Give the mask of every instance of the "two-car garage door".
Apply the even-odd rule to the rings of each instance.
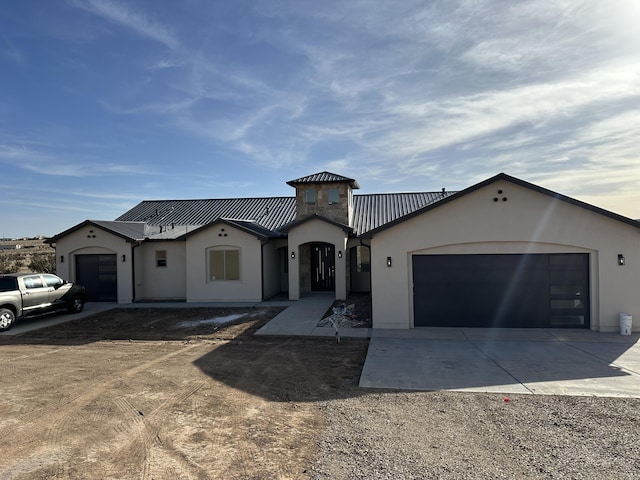
[[[415,255],[412,260],[414,289],[414,326],[501,327],[525,327],[534,328],[557,327],[589,328],[589,254],[479,254],[475,255]]]

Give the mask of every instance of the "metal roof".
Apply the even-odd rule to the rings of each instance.
[[[112,224],[122,222],[145,222],[157,230],[146,233],[145,237],[159,239],[175,238],[185,233],[186,226],[188,231],[221,219],[236,223],[263,236],[272,236],[283,227],[295,221],[295,197],[275,197],[269,198],[210,199],[200,200],[166,200],[144,201],[117,218],[115,222],[101,222]],[[354,195],[354,211],[352,227],[355,234],[359,235],[409,214],[445,198],[456,192],[422,192],[418,193],[403,193]],[[116,227],[110,226],[111,231]]]
[[[354,213],[352,226],[356,234],[360,235],[418,210],[424,207],[435,203],[455,193],[456,192],[419,192],[417,193],[401,193],[358,195],[354,195]]]
[[[287,182],[288,185],[293,186],[300,184],[319,183],[349,183],[353,189],[359,189],[360,187],[357,181],[354,179],[335,174],[330,172],[326,171],[303,177],[293,180]]]
[[[134,240],[139,240],[154,233],[156,233],[157,229],[150,228],[146,223],[139,221],[122,222],[118,221],[89,220],[91,223],[104,229],[126,238]]]
[[[205,225],[221,218],[229,218],[255,222],[267,230],[277,230],[278,227],[294,220],[295,216],[295,197],[268,197],[264,198],[209,199],[195,200],[161,200],[143,201],[116,219],[116,221],[140,221],[157,226],[164,226],[170,229],[172,225]]]

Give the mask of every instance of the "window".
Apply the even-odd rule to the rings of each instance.
[[[239,249],[211,249],[209,252],[209,281],[230,280],[240,280]]]
[[[40,277],[41,276],[31,276],[27,277],[24,277],[23,280],[24,284],[27,289],[40,288],[44,287],[44,286]]]
[[[62,285],[64,283],[63,280],[56,276],[55,275],[47,274],[48,275],[43,275],[45,282],[48,287],[58,287]]]
[[[328,203],[331,205],[340,203],[339,202],[339,190],[336,188],[330,188],[328,191]]]
[[[304,193],[304,203],[308,205],[314,205],[316,202],[316,190],[305,190]]]
[[[167,254],[166,250],[158,250],[155,252],[156,260],[156,267],[167,267]]]
[[[18,290],[17,280],[16,277],[0,277],[0,292],[6,292],[14,290]]]
[[[363,246],[356,246],[356,258],[357,272],[361,273],[364,272],[370,272],[370,251],[369,247]]]

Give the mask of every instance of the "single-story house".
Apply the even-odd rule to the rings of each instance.
[[[326,171],[286,182],[295,189],[295,196],[188,200],[145,200],[113,221],[86,220],[48,240],[56,247],[57,274],[86,286],[89,300],[122,302],[179,300],[189,302],[260,301],[285,292],[292,301],[314,291],[330,291],[340,301],[351,292],[371,292],[372,320],[374,328],[411,328],[425,326],[473,326],[557,328],[587,328],[597,331],[617,331],[621,312],[640,317],[640,222],[554,192],[502,173],[458,192],[443,191],[354,195],[358,181]]]

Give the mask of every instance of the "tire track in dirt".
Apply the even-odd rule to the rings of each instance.
[[[158,462],[156,456],[168,457],[184,471],[191,476],[200,476],[204,473],[201,468],[186,460],[180,455],[173,451],[162,439],[164,426],[161,417],[158,422],[160,426],[154,424],[155,417],[159,417],[166,411],[183,403],[204,386],[206,382],[200,382],[182,389],[176,394],[163,402],[146,415],[140,411],[125,398],[119,398],[114,401],[124,416],[123,429],[113,443],[122,446],[112,455],[108,456],[106,462],[111,465],[121,465],[125,462],[138,463],[141,480],[153,478],[153,465]],[[169,474],[174,477],[175,466],[171,465]]]
[[[20,416],[20,425],[14,426],[10,432],[0,432],[0,448],[8,458],[28,458],[38,455],[39,451],[54,448],[66,450],[66,445],[60,440],[65,424],[71,416],[77,416],[80,410],[105,392],[114,384],[126,377],[132,377],[174,357],[185,353],[199,346],[199,344],[188,344],[177,350],[165,354],[125,371],[111,374],[112,378],[95,382],[76,394],[72,395],[34,411],[26,413]]]

